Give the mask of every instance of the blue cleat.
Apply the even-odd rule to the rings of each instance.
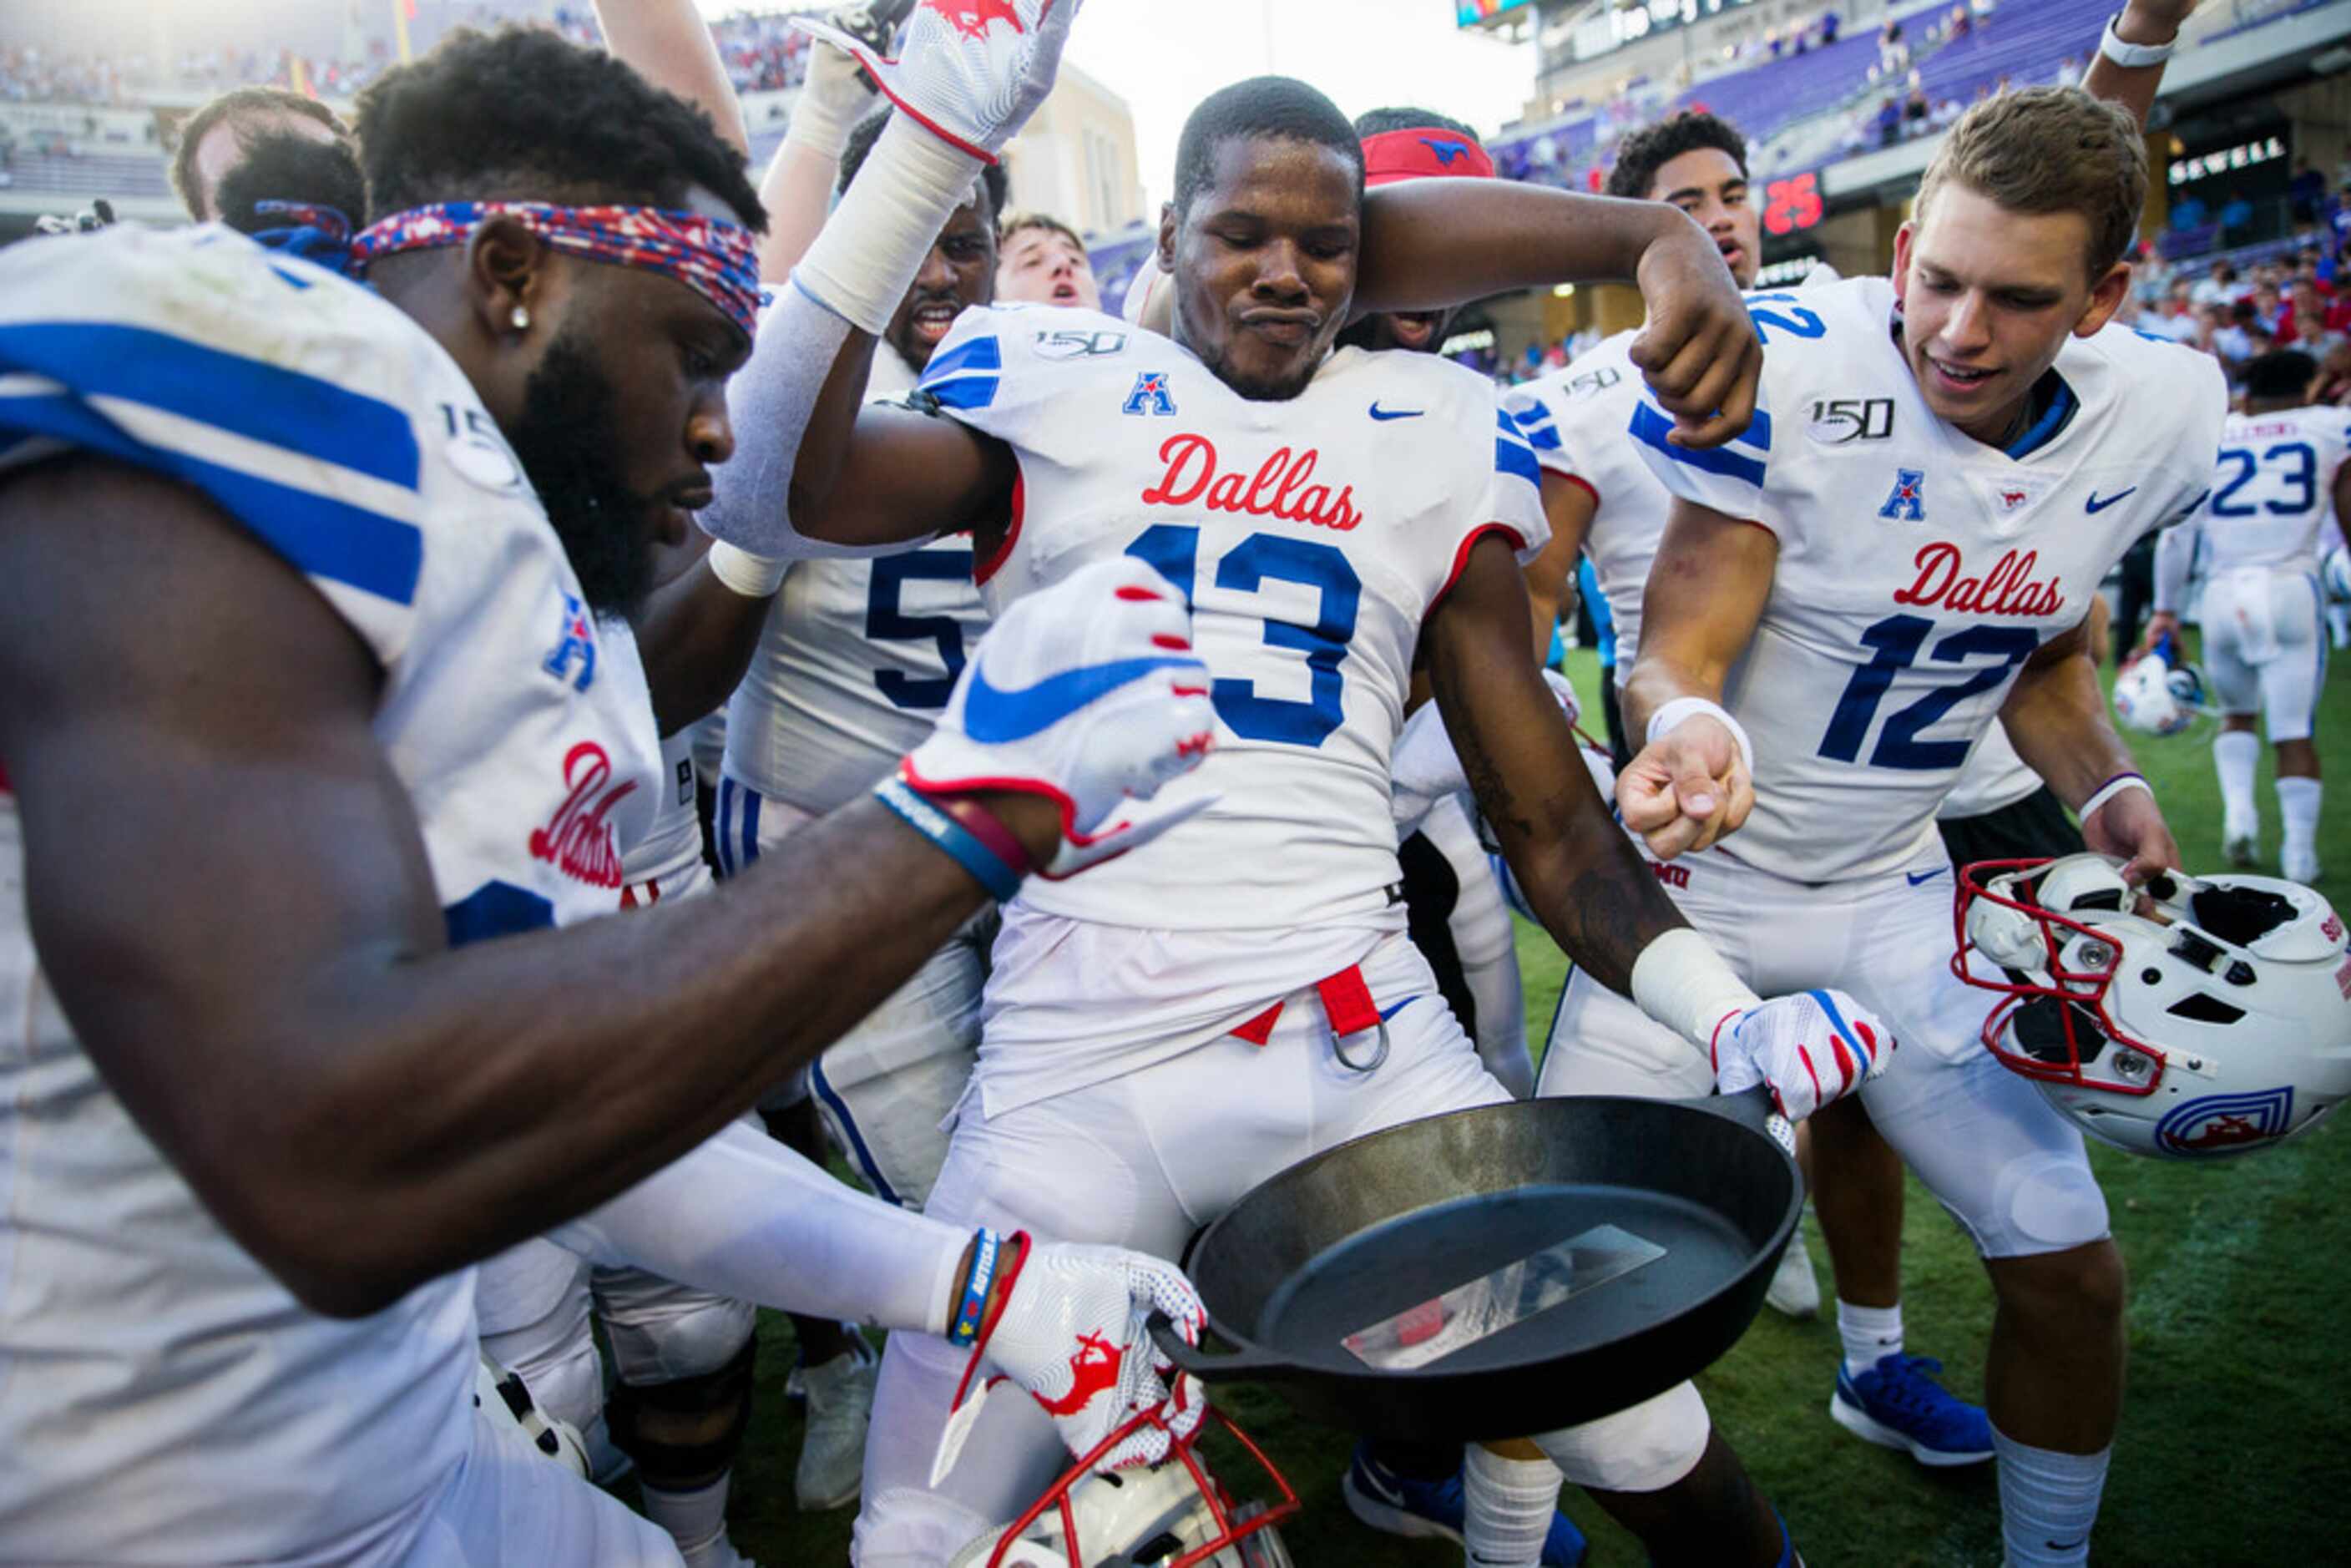
[[[1359,1441],[1342,1488],[1348,1507],[1357,1519],[1374,1530],[1405,1538],[1440,1539],[1462,1544],[1466,1509],[1463,1479],[1458,1470],[1440,1480],[1419,1479],[1400,1475],[1377,1460],[1369,1444]],[[1555,1512],[1541,1560],[1543,1568],[1575,1568],[1584,1561],[1588,1542],[1567,1514]]]
[[[1980,1463],[1993,1458],[1992,1437],[1985,1410],[1958,1398],[1932,1379],[1942,1369],[1939,1360],[1894,1353],[1881,1358],[1872,1369],[1855,1377],[1841,1366],[1828,1413],[1840,1426],[1872,1443],[1907,1451],[1921,1465],[1941,1468]]]

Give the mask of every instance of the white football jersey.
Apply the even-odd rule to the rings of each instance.
[[[1019,486],[1006,538],[977,570],[991,610],[1109,555],[1145,559],[1192,596],[1196,648],[1212,672],[1217,747],[1203,766],[1164,789],[1146,814],[1208,794],[1218,801],[1161,845],[1062,882],[1030,881],[1020,898],[1043,913],[1116,925],[1179,930],[1294,929],[1340,922],[1402,923],[1389,769],[1420,628],[1465,563],[1473,539],[1496,528],[1523,555],[1546,540],[1534,456],[1484,377],[1429,355],[1338,350],[1294,400],[1248,401],[1172,340],[1093,311],[1004,308],[964,312],[921,382],[946,414],[1009,444],[1019,461]]]
[[[77,447],[172,476],[198,489],[308,578],[381,664],[375,734],[413,800],[453,942],[545,926],[611,910],[622,878],[621,846],[644,836],[658,756],[648,695],[632,660],[615,657],[523,472],[458,366],[404,314],[363,287],[215,227],[29,240],[0,254],[0,467]],[[405,1560],[430,1499],[469,1449],[476,1358],[471,1270],[432,1281],[371,1317],[341,1322],[310,1312],[228,1235],[126,1112],[74,1037],[28,931],[14,810],[0,849],[0,1554],[17,1561],[99,1563]],[[225,906],[265,915],[268,902],[224,889]]]
[[[2228,417],[2210,497],[2194,520],[2201,535],[2196,570],[2214,577],[2243,568],[2262,568],[2301,575],[2316,574],[2324,552],[2339,539],[2332,500],[2336,476],[2351,450],[2351,409],[2321,405],[2260,413],[2234,413]]]
[[[1627,351],[1638,331],[1627,331],[1605,340],[1563,369],[1511,390],[1504,399],[1544,468],[1573,481],[1591,492],[1595,508],[1583,545],[1614,625],[1617,682],[1628,677],[1636,659],[1645,585],[1665,528],[1671,497],[1625,435],[1646,384]]]
[[[2033,795],[2044,782],[2023,760],[2001,724],[1995,722],[1986,728],[1937,812],[1938,821],[1959,821],[2002,810]]]
[[[2122,330],[2067,340],[2053,367],[2064,386],[2043,419],[2009,452],[1978,443],[1933,416],[1896,340],[1892,286],[1874,277],[1794,294],[1752,294],[1748,306],[1767,346],[1761,404],[1746,435],[1720,448],[1690,451],[1667,444],[1667,416],[1645,399],[1634,411],[1630,438],[1675,494],[1772,530],[1780,544],[1775,579],[1753,642],[1726,684],[1725,705],[1747,728],[1756,750],[1755,811],[1724,851],[1763,870],[1807,883],[1885,873],[1939,860],[1933,818],[1976,740],[1994,718],[2024,660],[2084,618],[2098,582],[2137,537],[2192,509],[2210,486],[2227,397],[2217,363],[2204,354]]]
[[[869,559],[813,558],[793,562],[771,609],[758,652],[728,706],[726,772],[741,785],[814,814],[828,812],[874,786],[933,730],[969,649],[986,630],[987,615],[973,580],[973,553],[968,535],[957,535],[908,552]],[[868,396],[878,401],[910,392],[916,379],[894,350],[883,343],[875,348]]]
[[[630,887],[647,883],[665,883],[695,869],[703,860],[702,832],[697,808],[696,727],[691,725],[660,740],[660,770],[654,811],[643,840],[623,846],[623,879]],[[633,633],[624,622],[607,622],[600,627],[616,657],[623,648],[633,663],[638,657]]]

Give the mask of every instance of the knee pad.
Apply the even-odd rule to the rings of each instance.
[[[2104,1195],[2079,1149],[2062,1153],[2043,1153],[2015,1159],[1999,1174],[1995,1190],[1996,1235],[1979,1237],[1980,1249],[1988,1257],[2018,1256],[2068,1250],[2108,1237],[2109,1217]]]
[[[1695,1385],[1686,1382],[1628,1409],[1585,1424],[1539,1436],[1533,1439],[1570,1482],[1601,1490],[1636,1493],[1660,1491],[1688,1476],[1704,1455],[1710,1434],[1710,1420]]]
[[[676,1286],[655,1301],[602,1301],[600,1312],[607,1333],[616,1374],[623,1385],[652,1385],[711,1375],[726,1368],[752,1339],[756,1325],[756,1309],[748,1302]]]
[[[746,1433],[751,1406],[757,1340],[751,1340],[718,1370],[698,1376],[643,1385],[618,1384],[607,1406],[606,1417],[612,1443],[634,1460],[649,1484],[680,1491],[709,1484],[730,1469]],[[674,1434],[689,1429],[704,1435],[682,1441]]]

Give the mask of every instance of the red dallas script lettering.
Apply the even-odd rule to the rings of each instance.
[[[555,864],[564,874],[595,886],[618,889],[623,882],[614,827],[607,820],[613,807],[637,787],[633,779],[606,789],[613,769],[605,749],[593,741],[581,741],[571,747],[563,762],[567,797],[548,826],[534,830],[528,843],[531,856]]]
[[[2044,583],[2031,580],[2038,552],[2007,550],[1982,578],[1961,576],[1962,552],[1953,543],[1935,542],[1920,548],[1914,559],[1918,577],[1908,588],[1896,591],[1892,599],[1901,604],[1931,607],[1939,605],[1955,612],[1995,616],[2043,617],[2055,614],[2066,602],[2053,576]]]
[[[1309,483],[1320,458],[1318,448],[1296,454],[1287,445],[1276,449],[1249,478],[1238,470],[1218,472],[1217,449],[1209,437],[1181,434],[1165,442],[1158,455],[1168,467],[1158,484],[1143,491],[1140,499],[1146,505],[1186,507],[1198,503],[1207,509],[1280,518],[1343,531],[1354,529],[1365,519],[1352,501],[1352,485],[1342,488],[1334,497],[1326,485]]]

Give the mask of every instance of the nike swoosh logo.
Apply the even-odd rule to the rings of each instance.
[[[1947,868],[1937,868],[1927,873],[1915,874],[1906,873],[1906,879],[1908,884],[1914,887],[1920,885],[1943,873]]]
[[[1157,657],[1120,661],[1067,671],[1024,688],[1000,689],[987,680],[983,665],[973,669],[964,709],[964,730],[972,740],[983,744],[998,744],[1030,737],[1105,695],[1162,668],[1201,668],[1196,658]]]
[[[1423,416],[1426,411],[1390,411],[1382,409],[1375,401],[1369,409],[1370,417],[1375,421],[1384,422]]]
[[[2053,1551],[2067,1551],[2077,1550],[2086,1542],[2087,1536],[2070,1542],[2062,1542],[2052,1541],[2045,1542],[2047,1549]]]
[[[2086,509],[2089,514],[2095,515],[2135,493],[2137,486],[2135,486],[2111,497],[2102,498],[2093,492],[2087,499]]]

